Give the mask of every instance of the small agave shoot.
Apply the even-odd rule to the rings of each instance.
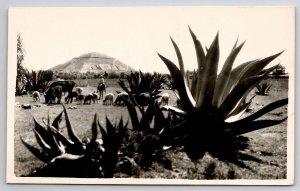
[[[90,138],[85,138],[85,141],[81,141],[72,128],[70,120],[68,116],[66,108],[63,105],[63,110],[54,120],[51,125],[49,117],[47,122],[45,122],[46,127],[40,124],[34,118],[34,124],[33,131],[36,137],[37,142],[40,148],[36,148],[28,143],[21,137],[21,140],[27,149],[39,159],[47,164],[47,166],[32,173],[31,176],[62,177],[79,177],[83,178],[88,177],[90,178],[95,177],[113,177],[115,167],[118,161],[118,152],[121,145],[121,141],[128,125],[123,125],[123,119],[120,120],[119,124],[113,125],[107,117],[106,120],[106,128],[104,128],[100,125],[96,113],[95,115],[91,130],[92,132]],[[65,116],[65,120],[68,136],[68,138],[60,132],[60,124],[63,113]],[[101,140],[98,135],[99,128],[101,133]]]
[[[254,92],[258,95],[265,96],[269,95],[269,92],[272,85],[270,85],[267,83],[264,83],[260,84],[256,86],[256,91]]]
[[[259,161],[260,160],[251,156],[243,154],[239,151],[247,147],[247,138],[240,136],[246,133],[278,124],[286,120],[286,118],[278,120],[255,120],[265,114],[288,103],[288,98],[271,103],[255,113],[241,119],[240,117],[249,106],[252,99],[247,101],[247,95],[252,90],[274,70],[277,66],[266,69],[264,69],[268,64],[283,52],[268,57],[247,62],[240,65],[233,69],[232,68],[234,61],[244,44],[237,45],[237,41],[234,45],[222,68],[221,72],[217,75],[219,56],[219,35],[217,34],[211,45],[205,53],[200,42],[190,28],[190,32],[194,43],[197,57],[198,68],[193,75],[192,80],[188,81],[185,75],[185,71],[182,56],[176,43],[170,38],[175,49],[179,64],[179,68],[171,61],[163,56],[158,54],[169,70],[175,85],[182,106],[182,110],[169,106],[165,106],[165,108],[181,115],[184,119],[182,122],[172,127],[168,135],[182,144],[187,155],[194,161],[203,157],[206,152],[216,157],[221,160],[234,162],[234,163],[245,166],[239,159],[243,159]]]

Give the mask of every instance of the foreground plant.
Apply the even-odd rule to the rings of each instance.
[[[269,95],[269,92],[272,85],[270,85],[267,83],[264,83],[260,84],[256,86],[256,91],[254,92],[258,95],[266,96]]]
[[[238,163],[238,158],[247,157],[236,151],[243,150],[247,145],[247,140],[241,135],[246,133],[278,124],[286,120],[286,118],[278,120],[255,120],[265,114],[288,103],[288,99],[279,100],[270,104],[253,114],[242,119],[240,117],[250,105],[252,98],[247,101],[247,95],[254,88],[274,70],[277,66],[266,69],[264,69],[268,64],[283,52],[268,57],[247,62],[240,65],[233,69],[232,68],[234,61],[244,44],[237,45],[237,41],[234,45],[222,68],[221,72],[217,75],[219,56],[219,38],[217,34],[211,45],[205,53],[200,42],[190,28],[190,32],[194,43],[197,57],[198,69],[193,73],[192,80],[189,81],[186,77],[183,61],[180,51],[176,43],[171,39],[178,58],[179,68],[172,62],[163,56],[158,54],[169,70],[176,88],[181,104],[182,109],[175,108],[170,106],[164,106],[164,108],[184,117],[184,120],[173,127],[168,136],[175,140],[172,144],[180,142],[184,146],[184,150],[191,159],[195,160],[203,157],[204,153],[208,152],[222,160],[230,160]]]
[[[113,125],[106,116],[106,129],[100,125],[96,113],[91,128],[92,133],[90,137],[86,137],[81,141],[73,129],[65,107],[63,106],[64,110],[57,116],[50,125],[49,115],[44,127],[34,119],[34,125],[33,130],[38,144],[41,148],[34,147],[21,138],[22,143],[26,146],[27,149],[39,159],[47,164],[47,166],[34,172],[31,176],[80,177],[113,177],[116,165],[118,161],[118,152],[128,124],[123,125],[123,119],[120,120],[119,124]],[[65,116],[65,122],[69,139],[60,132],[60,124],[63,113]],[[98,137],[99,129],[101,133],[101,138]]]
[[[147,170],[150,168],[153,162],[157,162],[161,164],[166,168],[171,169],[171,164],[169,160],[165,158],[163,144],[164,135],[167,133],[169,125],[173,123],[174,119],[169,115],[166,119],[157,102],[152,102],[148,105],[146,109],[136,106],[129,100],[125,100],[126,106],[127,106],[132,125],[132,130],[127,130],[128,134],[125,138],[123,146],[121,150],[123,155],[130,158],[133,158],[135,161],[142,169]]]

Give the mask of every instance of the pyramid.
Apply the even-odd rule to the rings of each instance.
[[[109,73],[114,72],[119,73],[123,72],[134,71],[133,69],[120,61],[112,57],[108,56],[107,55],[95,52],[91,52],[93,53],[88,53],[72,59],[63,64],[58,65],[50,69],[54,72],[63,73],[88,73],[86,72],[95,73],[102,73],[106,72]]]

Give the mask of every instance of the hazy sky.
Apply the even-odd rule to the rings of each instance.
[[[10,9],[9,20],[9,49],[16,51],[16,39],[17,33],[21,33],[26,51],[24,66],[30,69],[47,69],[59,64],[62,64],[73,58],[89,52],[99,52],[113,57],[134,68],[144,71],[154,71],[167,72],[167,68],[157,55],[157,51],[177,64],[176,55],[169,37],[170,35],[176,41],[182,53],[186,69],[192,69],[197,66],[193,42],[188,29],[189,25],[203,45],[209,46],[219,30],[220,54],[220,63],[223,63],[237,38],[242,42],[246,40],[246,43],[235,62],[235,66],[243,62],[258,58],[262,58],[286,50],[283,54],[272,63],[274,64],[281,63],[286,66],[294,64],[294,10],[289,7],[262,7],[258,8],[244,7],[172,7],[165,7],[147,8],[142,8],[18,8]]]

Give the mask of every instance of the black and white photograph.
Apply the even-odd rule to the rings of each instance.
[[[10,7],[8,14],[7,138],[6,183],[51,184],[139,184],[196,185],[292,185],[294,181],[294,148],[295,58],[295,8],[291,6],[204,7],[198,6],[163,7],[119,7],[69,8],[65,7],[47,8]]]

